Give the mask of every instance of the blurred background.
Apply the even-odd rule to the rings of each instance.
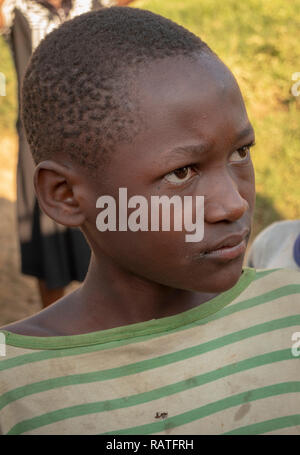
[[[215,0],[138,0],[132,2],[131,6],[150,10],[169,18],[184,26],[202,38],[219,56],[231,70],[237,79],[242,91],[250,118],[256,133],[256,145],[252,153],[256,174],[257,197],[252,239],[263,229],[274,221],[300,218],[300,81],[300,46],[299,41],[300,19],[300,0],[291,0],[284,2],[277,0],[226,0],[222,2]],[[0,96],[0,298],[0,325],[28,316],[41,309],[36,286],[33,278],[19,274],[19,248],[16,229],[16,188],[17,138],[15,128],[17,108],[16,85],[16,77],[9,48],[0,36],[0,72],[6,75],[6,96]],[[77,286],[72,284],[68,290]]]

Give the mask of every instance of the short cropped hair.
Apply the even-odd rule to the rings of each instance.
[[[138,124],[137,105],[130,87],[138,66],[148,64],[155,60],[175,56],[191,56],[196,53],[213,53],[206,44],[198,37],[172,21],[146,10],[126,7],[114,7],[87,13],[65,23],[46,37],[40,44],[32,56],[24,78],[22,90],[22,118],[31,152],[36,163],[63,153],[81,165],[94,169],[107,160],[116,143],[122,141],[131,141],[139,129]]]

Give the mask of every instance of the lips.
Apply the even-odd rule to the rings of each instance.
[[[240,233],[235,233],[228,236],[212,246],[207,248],[204,252],[204,254],[208,254],[214,251],[216,251],[225,248],[230,248],[234,247],[238,245],[244,240],[245,240],[249,233],[249,230],[246,230]]]

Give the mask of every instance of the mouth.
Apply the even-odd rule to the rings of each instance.
[[[241,242],[234,246],[230,247],[224,247],[211,251],[204,253],[204,256],[208,258],[217,258],[227,260],[231,260],[241,256],[242,255],[246,252],[246,248],[247,244],[245,239],[241,241]]]
[[[250,231],[247,230],[240,233],[233,234],[223,239],[215,245],[200,253],[199,257],[203,258],[212,259],[218,259],[226,261],[234,259],[239,257],[245,253],[247,245],[247,241],[250,235]]]

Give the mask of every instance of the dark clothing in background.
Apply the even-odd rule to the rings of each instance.
[[[83,281],[87,270],[90,258],[90,249],[83,235],[79,229],[67,228],[56,223],[40,210],[35,194],[33,183],[34,164],[20,119],[20,110],[18,111],[17,129],[19,140],[19,147],[17,177],[17,206],[18,228],[21,256],[21,272],[45,280],[47,288],[52,289],[65,286],[73,280]],[[63,22],[83,13],[101,8],[101,2],[96,0],[63,0],[62,8],[57,11],[45,1],[21,0],[5,0],[2,6],[2,10],[6,27],[3,32],[11,48],[15,64],[18,81],[18,98],[20,107],[20,91],[27,64],[32,53],[42,39]]]

